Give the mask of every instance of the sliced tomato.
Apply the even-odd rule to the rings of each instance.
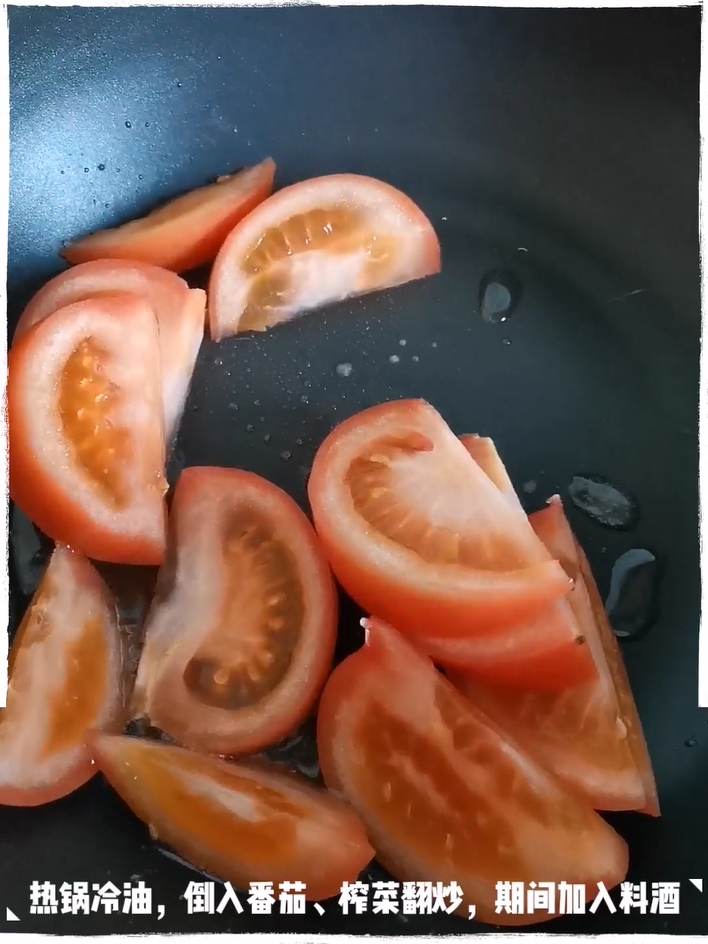
[[[345,803],[301,777],[264,762],[235,763],[194,753],[178,747],[129,737],[100,736],[94,742],[96,760],[107,779],[133,812],[151,828],[151,834],[173,848],[190,862],[238,888],[247,888],[250,882],[272,882],[299,881],[306,884],[306,897],[311,900],[322,900],[339,893],[342,882],[353,882],[374,856],[358,818]]]
[[[585,558],[577,549],[559,499],[555,498],[549,507],[531,516],[531,521],[552,551],[577,578],[569,600],[597,666],[598,676],[594,682],[560,692],[537,691],[521,692],[507,687],[486,685],[479,679],[463,674],[452,674],[451,679],[463,694],[524,744],[531,753],[569,787],[585,798],[598,810],[640,810],[651,815],[659,815],[657,792],[649,756],[619,648],[610,628]]]
[[[463,434],[459,438],[471,456],[485,473],[512,505],[525,514],[523,508],[506,469],[492,439],[474,434]]]
[[[569,602],[564,599],[552,604],[540,613],[510,625],[502,632],[483,640],[474,637],[462,638],[427,636],[419,640],[418,645],[437,663],[445,668],[462,670],[472,679],[486,680],[522,691],[520,697],[529,690],[544,690],[553,694],[598,679],[597,667]]]
[[[92,761],[88,735],[91,730],[119,731],[124,718],[123,655],[113,598],[95,570],[82,555],[60,545],[54,551],[40,585],[18,631],[10,653],[7,707],[0,710],[0,804],[16,806],[37,806],[69,794],[89,780],[97,770]]]
[[[157,599],[147,620],[145,643],[137,675],[135,710],[184,746],[209,752],[232,755],[254,752],[285,737],[308,716],[331,668],[336,634],[337,600],[333,578],[311,525],[296,503],[276,486],[249,472],[212,468],[189,468],[180,475],[171,510],[169,552],[157,589]]]
[[[244,331],[262,331],[303,312],[349,297],[387,288],[437,273],[441,266],[439,242],[427,217],[406,195],[381,181],[346,173],[313,179],[285,188],[269,198],[232,230],[217,256],[209,287],[209,315],[211,335],[215,340]]]
[[[570,793],[484,715],[468,704],[430,662],[387,625],[369,620],[365,646],[340,664],[330,677],[320,702],[317,737],[321,768],[327,785],[343,793],[363,820],[379,860],[401,881],[457,882],[465,894],[464,918],[469,904],[475,904],[478,919],[492,924],[529,924],[549,917],[495,913],[496,883],[502,881],[584,883],[593,898],[600,880],[610,889],[624,879],[628,862],[627,845],[596,813]]]
[[[95,559],[117,563],[160,564],[165,547],[165,457],[157,322],[147,302],[133,295],[90,299],[62,308],[35,325],[14,344],[8,356],[8,398],[11,498],[46,535]]]
[[[176,272],[182,272],[211,262],[233,227],[272,193],[276,165],[270,158],[260,164],[220,178],[213,184],[197,189],[170,201],[145,217],[112,229],[104,230],[82,238],[61,251],[65,259],[74,264],[95,260],[122,259],[148,263]]]
[[[87,299],[128,293],[145,299],[153,310],[158,322],[161,365],[165,436],[168,446],[172,442],[183,411],[198,353],[204,336],[206,293],[199,289],[191,290],[185,281],[174,274],[155,266],[117,260],[111,261],[102,260],[83,264],[62,273],[46,284],[31,300],[20,317],[14,336],[16,342],[32,326],[58,309]]]
[[[582,592],[570,596],[583,631],[597,652],[596,659],[599,665],[605,664],[611,678],[615,693],[614,712],[616,727],[620,737],[625,736],[631,755],[644,787],[644,804],[639,811],[659,817],[660,811],[656,783],[646,742],[619,644],[612,630],[600,595],[585,554],[574,537],[563,510],[561,499],[556,495],[550,500],[548,507],[532,516],[532,525],[541,538],[566,567],[568,572],[577,574],[576,584]],[[599,637],[600,646],[594,641]]]
[[[365,610],[420,638],[480,639],[485,643],[505,629],[537,613],[570,590],[570,580],[535,535],[526,517],[513,510],[430,404],[417,400],[403,400],[376,406],[345,421],[327,437],[315,456],[308,488],[315,525],[336,576],[353,599]],[[507,660],[515,654],[511,638],[501,658]]]
[[[598,678],[597,668],[569,602],[565,599],[555,601],[536,615],[524,616],[504,633],[498,633],[483,641],[475,637],[452,638],[429,636],[419,642],[420,647],[439,664],[448,667],[462,667],[471,678],[492,680],[496,683],[526,690],[530,688],[555,691],[579,685]],[[492,439],[471,435],[462,435],[460,440],[477,464],[509,502],[510,507],[526,520],[526,515]]]

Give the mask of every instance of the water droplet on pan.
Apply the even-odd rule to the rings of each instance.
[[[622,554],[616,561],[612,571],[608,596],[605,604],[609,619],[615,633],[620,638],[634,638],[646,632],[653,624],[657,616],[660,569],[656,556],[650,551],[642,548],[633,548]]]
[[[629,530],[637,526],[640,514],[639,504],[636,498],[629,493],[623,491],[607,479],[601,476],[592,474],[579,474],[574,476],[568,491],[570,498],[574,505],[597,523],[611,529],[620,530]]]
[[[336,372],[339,376],[344,377],[349,377],[352,372],[352,363],[342,363],[337,365]]]
[[[521,294],[521,283],[514,273],[509,270],[497,269],[486,273],[480,281],[479,292],[479,310],[484,320],[491,323],[503,323],[513,314],[519,302]]]

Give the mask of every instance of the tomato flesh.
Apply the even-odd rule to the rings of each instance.
[[[147,621],[145,643],[136,682],[135,711],[187,747],[222,754],[238,754],[257,751],[289,734],[309,713],[331,668],[336,632],[337,602],[333,579],[309,521],[288,495],[255,474],[236,470],[190,467],[180,477],[172,504],[170,545],[166,563],[158,581],[157,600]]]
[[[183,411],[198,353],[204,336],[206,293],[199,289],[190,289],[186,282],[174,274],[156,266],[127,261],[104,259],[85,263],[62,273],[46,284],[32,299],[23,312],[16,327],[13,342],[17,342],[32,326],[59,309],[87,299],[126,294],[140,296],[150,305],[158,322],[165,437],[168,446],[172,443]]]
[[[326,439],[316,455],[307,488],[316,528],[339,582],[360,606],[421,641],[431,638],[464,641],[472,650],[477,639],[489,652],[497,645],[498,661],[509,661],[515,648],[497,644],[503,632],[538,613],[570,590],[569,578],[536,537],[525,516],[512,509],[432,407],[422,401],[395,401],[365,411],[339,425]]]
[[[463,434],[459,438],[473,459],[514,507],[523,512],[523,508],[506,469],[492,439],[488,437],[483,437],[473,434]]]
[[[247,888],[250,882],[266,881],[274,883],[300,881],[306,883],[306,897],[311,900],[325,899],[338,893],[343,881],[353,882],[374,856],[359,820],[344,802],[298,776],[266,763],[231,763],[172,746],[134,738],[101,736],[95,740],[94,749],[98,765],[116,791],[142,821],[150,825],[152,835],[166,843],[198,867],[239,888]]]
[[[277,192],[234,228],[217,256],[209,289],[209,313],[212,338],[217,339],[243,331],[263,331],[300,313],[352,296],[386,288],[436,273],[440,268],[440,246],[430,223],[420,209],[405,195],[380,181],[354,175],[336,175],[306,181]]]
[[[155,564],[161,561],[165,543],[164,474],[165,454],[160,386],[158,331],[153,312],[143,300],[127,295],[83,301],[63,308],[32,327],[13,346],[9,354],[8,400],[10,455],[10,495],[17,504],[45,534],[94,558],[117,563]]]
[[[211,262],[232,228],[271,194],[276,167],[270,158],[261,163],[235,174],[222,176],[213,184],[195,190],[172,200],[143,218],[129,222],[117,228],[100,231],[83,238],[62,250],[63,257],[73,264],[95,260],[124,259],[147,263],[176,272],[182,272]]]
[[[0,804],[29,807],[50,802],[74,791],[94,775],[88,736],[90,730],[118,730],[123,719],[123,661],[114,600],[96,572],[83,556],[60,545],[55,550],[36,593],[15,638],[10,654],[7,707],[0,710]]]
[[[525,615],[505,633],[498,633],[483,644],[476,638],[461,638],[429,637],[419,642],[419,646],[440,665],[453,668],[460,667],[473,679],[490,680],[513,688],[558,691],[597,679],[597,667],[583,636],[574,613],[567,600],[558,600],[537,614]],[[479,467],[507,500],[510,507],[526,521],[526,515],[494,443],[490,438],[463,434],[459,439]]]
[[[659,816],[657,793],[649,756],[619,648],[609,626],[586,560],[576,546],[559,499],[555,498],[547,508],[531,516],[531,521],[550,549],[576,577],[576,584],[568,599],[598,668],[598,677],[592,682],[557,693],[540,691],[519,692],[500,686],[489,686],[462,673],[450,676],[460,691],[514,736],[521,739],[531,753],[571,789],[600,810],[637,810]]]
[[[495,914],[496,881],[562,881],[585,884],[594,896],[599,880],[610,888],[622,881],[627,871],[627,847],[621,838],[595,813],[559,785],[488,718],[468,704],[428,660],[387,625],[369,619],[365,646],[336,668],[325,687],[318,714],[318,745],[321,766],[327,785],[344,793],[365,824],[378,857],[398,880],[457,882],[482,921],[497,924],[526,924],[549,916]]]

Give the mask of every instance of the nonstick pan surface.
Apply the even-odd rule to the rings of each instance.
[[[440,236],[444,263],[440,277],[331,308],[257,337],[203,345],[170,472],[194,463],[246,467],[276,482],[305,505],[305,482],[315,449],[333,425],[366,406],[400,397],[424,397],[436,406],[456,431],[492,435],[530,512],[557,491],[566,498],[574,475],[597,473],[637,497],[641,516],[632,531],[609,530],[570,506],[570,519],[606,593],[614,560],[629,548],[649,548],[662,563],[658,619],[647,633],[622,645],[655,767],[663,813],[659,821],[627,813],[610,818],[631,846],[631,882],[682,881],[680,915],[606,913],[559,919],[537,930],[579,932],[708,933],[708,720],[696,707],[699,612],[697,422],[700,309],[697,229],[699,9],[543,11],[443,8],[103,9],[10,7],[11,185],[8,276],[10,329],[30,294],[60,269],[61,239],[131,218],[161,200],[272,154],[278,163],[278,186],[327,172],[350,171],[380,177],[408,192],[428,213]],[[21,919],[6,930],[63,933],[253,931],[403,934],[460,933],[485,929],[447,917],[343,916],[335,902],[303,916],[187,915],[182,893],[196,874],[165,857],[100,777],[77,793],[44,809],[0,809],[0,923],[8,906]],[[164,919],[123,915],[29,915],[31,881],[122,883],[143,878],[166,909]],[[513,316],[499,325],[480,315],[480,285],[498,270],[519,291]],[[27,545],[15,530],[11,560],[13,628],[28,600]],[[340,656],[361,644],[357,611],[345,603],[340,632]],[[315,761],[310,728],[281,755],[302,765]],[[702,876],[707,884],[703,896],[687,879]]]

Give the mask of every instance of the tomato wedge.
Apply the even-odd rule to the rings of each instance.
[[[316,178],[288,187],[270,197],[233,229],[217,255],[209,287],[209,315],[211,335],[215,340],[249,330],[262,331],[304,312],[345,298],[387,288],[437,273],[441,266],[439,241],[426,215],[404,194],[383,182],[366,177],[346,174]]]
[[[170,544],[166,562],[158,582],[156,601],[147,620],[145,643],[136,683],[135,710],[184,746],[209,752],[232,755],[257,751],[291,733],[309,714],[331,668],[336,634],[337,598],[331,573],[310,522],[293,500],[276,486],[250,472],[213,468],[189,468],[182,473],[175,492],[170,519]]]
[[[506,469],[492,439],[474,434],[464,434],[458,437],[471,456],[509,502],[525,515],[523,508]]]
[[[597,665],[598,677],[594,682],[560,692],[521,692],[498,686],[493,687],[463,674],[452,674],[451,679],[462,693],[523,743],[530,752],[562,781],[599,810],[639,810],[654,816],[659,816],[658,798],[650,759],[619,647],[609,625],[586,559],[576,545],[559,500],[556,496],[547,508],[531,516],[532,523],[549,548],[577,578],[569,600]]]
[[[104,230],[82,238],[62,250],[63,257],[72,264],[105,259],[123,259],[149,263],[176,272],[182,272],[205,264],[213,260],[225,239],[234,226],[248,214],[272,192],[276,165],[270,158],[260,164],[220,178],[213,184],[197,189],[170,201],[143,218],[129,222],[117,228]]]
[[[419,642],[419,647],[442,666],[461,667],[470,677],[491,680],[514,688],[556,690],[576,686],[598,678],[597,668],[569,602],[558,599],[536,615],[524,616],[504,633],[498,633],[483,641],[475,637],[452,638],[429,636]],[[477,464],[509,502],[510,506],[526,521],[526,515],[492,439],[471,435],[462,435],[460,440]]]
[[[434,665],[387,625],[369,619],[365,646],[334,669],[320,701],[317,737],[321,768],[327,785],[344,793],[363,820],[378,858],[399,880],[457,882],[465,895],[464,917],[469,903],[475,905],[478,919],[492,924],[529,924],[549,917],[495,913],[495,885],[499,881],[584,883],[593,898],[600,880],[610,889],[624,879],[629,858],[625,842],[598,816],[534,762],[518,745],[471,705],[435,670]]]
[[[148,303],[134,295],[90,299],[62,308],[35,325],[14,344],[8,356],[8,397],[11,498],[46,535],[95,559],[117,563],[160,564],[165,547],[164,468],[165,461],[157,322]]]
[[[447,638],[488,641],[503,630],[535,614],[570,590],[570,579],[537,538],[524,515],[517,514],[490,481],[434,409],[422,400],[401,400],[371,408],[343,422],[325,440],[316,455],[307,487],[316,528],[336,576],[352,598],[363,608],[420,639]],[[500,658],[514,657],[512,639]]]
[[[42,320],[58,309],[90,298],[127,293],[145,298],[158,320],[165,433],[166,444],[171,444],[181,418],[198,353],[204,336],[206,293],[199,289],[191,290],[185,281],[174,274],[155,266],[117,260],[111,261],[102,260],[83,264],[63,272],[46,284],[32,299],[23,312],[15,329],[14,342],[20,339],[32,325]]]
[[[123,652],[117,624],[115,604],[105,584],[84,556],[60,545],[54,551],[40,585],[16,635],[10,654],[7,707],[0,710],[0,805],[33,806],[44,804],[69,794],[89,780],[97,770],[91,758],[88,735],[89,730],[119,731],[124,718],[123,695]]]
[[[168,844],[196,866],[241,889],[251,882],[266,881],[275,883],[299,881],[306,883],[306,898],[319,901],[337,894],[343,881],[353,882],[374,856],[358,818],[344,802],[300,777],[266,762],[228,762],[169,745],[130,737],[100,736],[94,742],[96,760],[107,779],[135,814],[150,827],[152,836]]]

